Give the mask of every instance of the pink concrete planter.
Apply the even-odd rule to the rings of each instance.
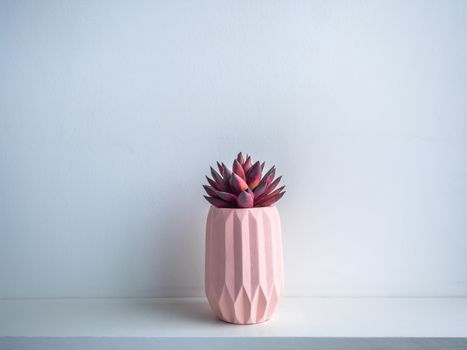
[[[283,269],[282,246],[280,217],[276,206],[243,209],[211,207],[207,218],[206,237],[205,282],[206,294],[210,305],[217,317],[227,322],[239,324],[251,324],[263,322],[269,320],[277,307],[283,290]]]

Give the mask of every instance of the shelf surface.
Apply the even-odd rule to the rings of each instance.
[[[211,312],[205,298],[110,299],[16,299],[0,300],[0,337],[113,337],[120,338],[143,337],[155,338],[162,337],[314,337],[351,338],[394,337],[433,338],[467,338],[467,298],[289,298],[283,299],[279,308],[273,319],[262,324],[241,326],[224,323],[216,319]]]

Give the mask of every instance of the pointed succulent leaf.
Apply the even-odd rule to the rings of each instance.
[[[271,187],[271,183],[274,176],[274,175],[275,174],[271,173],[266,177],[266,176],[261,180],[259,185],[258,185],[257,189],[261,189],[261,191],[255,192],[255,200],[257,201],[272,192],[272,191],[277,185],[277,184],[280,180],[280,177],[278,182],[276,178],[276,180],[273,181],[276,182],[276,183],[272,189]]]
[[[268,196],[272,196],[276,195],[284,190],[285,186],[282,186],[280,187],[269,194]]]
[[[236,203],[237,199],[237,195],[236,197],[234,194],[227,192],[220,191],[216,191],[216,196],[226,202],[229,202]]]
[[[222,176],[223,174],[224,176],[224,174],[226,171],[230,173],[231,173],[231,170],[223,163],[221,163],[221,165],[223,168]]]
[[[267,200],[264,201],[259,205],[256,206],[263,207],[270,206],[276,202],[280,199],[282,198],[282,196],[286,193],[285,191],[280,193],[279,193],[273,196]]]
[[[266,183],[262,183],[264,184],[259,184],[254,190],[255,199],[258,198],[260,198],[266,192],[267,188],[268,187]]]
[[[282,178],[282,176],[280,176],[273,181],[273,182],[268,184],[267,191],[265,192],[270,193],[277,187],[277,186],[281,180]]]
[[[260,184],[267,183],[265,184],[269,185],[273,179],[275,175],[275,166],[272,166],[268,171],[262,178],[260,182]]]
[[[230,180],[230,185],[231,189],[234,194],[238,194],[243,191],[249,188],[246,182],[240,177],[237,174],[233,173],[232,174]]]
[[[246,178],[244,170],[242,166],[238,160],[236,158],[233,163],[233,167],[232,168],[233,172],[237,174],[239,176],[244,180],[246,180]]]
[[[237,159],[238,162],[242,165],[244,162],[244,158],[242,152],[239,152],[236,159]]]
[[[238,195],[237,199],[237,203],[238,207],[243,208],[250,208],[254,206],[254,194],[250,191],[252,190],[246,190],[248,191],[243,191]]]
[[[230,207],[230,205],[224,201],[218,198],[211,197],[207,196],[204,196],[208,202],[212,204],[214,206],[219,208],[223,208]]]
[[[208,182],[211,186],[217,190],[223,190],[224,188],[222,187],[216,182],[207,176],[206,177],[206,178]]]
[[[286,187],[284,186],[281,187],[270,193],[269,194],[256,199],[255,204],[257,206],[262,206],[264,202],[268,202],[271,198],[273,198],[281,192]]]
[[[275,174],[270,174],[267,180],[265,181],[261,181],[257,188],[264,188],[265,186],[265,190],[261,193],[257,193],[255,190],[255,202],[257,203],[265,197],[272,193],[272,192],[279,183],[282,177],[281,176],[272,182],[269,180],[274,177],[272,176]]]
[[[263,172],[265,164],[264,160],[261,164],[261,169]]]
[[[267,185],[270,186],[270,185],[273,181],[275,176],[276,169],[274,167],[274,169],[268,177],[266,181]]]
[[[247,156],[247,157],[244,164],[243,165],[243,169],[245,173],[246,174],[252,166],[252,161],[250,156]]]
[[[219,170],[220,175],[221,174],[223,174],[224,169],[224,165],[222,162],[222,164],[218,162],[216,162]]]
[[[216,191],[212,186],[204,185],[203,186],[203,187],[208,195],[213,197],[216,196]]]
[[[222,177],[220,175],[216,170],[211,167],[211,173],[215,182],[218,183],[219,186],[222,191],[226,190],[225,184]]]
[[[222,175],[224,180],[224,185],[225,183],[226,190],[230,191],[231,189],[230,183],[230,179],[232,174],[232,172],[226,165],[222,163],[224,171],[223,171]]]
[[[260,163],[256,161],[249,171],[247,177],[247,181],[248,185],[251,189],[255,189],[255,188],[259,183],[261,179],[261,170]]]

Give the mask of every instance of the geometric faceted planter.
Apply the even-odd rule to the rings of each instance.
[[[211,207],[208,214],[206,230],[205,289],[210,306],[218,318],[224,321],[237,324],[252,324],[268,321],[276,309],[282,294],[284,285],[281,229],[279,213],[275,206],[268,207],[242,208],[223,208]]]

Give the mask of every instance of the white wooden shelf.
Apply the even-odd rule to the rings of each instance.
[[[224,323],[214,318],[204,298],[157,298],[151,299],[16,299],[0,300],[0,349],[46,349],[53,345],[65,349],[97,349],[103,346],[118,349],[152,349],[159,344],[163,348],[205,348],[207,343],[220,344],[226,349],[249,344],[257,348],[302,348],[305,343],[311,348],[332,349],[364,349],[379,343],[378,349],[394,348],[413,349],[408,345],[439,348],[440,342],[449,345],[449,349],[467,349],[467,298],[284,298],[274,318],[264,324],[241,326]]]

